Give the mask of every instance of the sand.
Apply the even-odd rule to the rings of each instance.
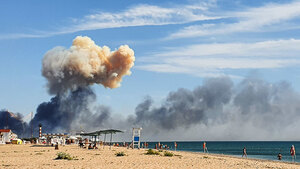
[[[291,163],[264,160],[246,159],[222,155],[205,154],[201,153],[179,152],[172,152],[177,156],[169,157],[164,156],[162,151],[161,155],[145,155],[146,150],[144,149],[139,150],[135,149],[134,150],[121,147],[112,147],[111,151],[108,147],[93,150],[81,149],[76,145],[59,146],[59,150],[54,150],[54,147],[37,146],[27,145],[0,145],[0,168],[133,168],[137,169],[148,168],[203,168],[207,169],[224,168],[265,168],[300,168],[300,165]],[[68,153],[72,156],[76,156],[74,160],[55,160],[58,152],[64,152]],[[118,157],[114,154],[118,152],[123,152],[127,155],[125,156]]]

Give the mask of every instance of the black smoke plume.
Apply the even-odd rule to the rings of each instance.
[[[129,131],[129,136],[132,127],[143,127],[143,138],[146,140],[203,140],[299,140],[298,132],[300,117],[300,94],[296,91],[286,82],[270,83],[258,78],[247,78],[235,85],[231,79],[226,77],[221,78],[216,78],[206,79],[203,84],[192,90],[182,88],[169,93],[165,100],[160,104],[154,104],[154,102],[149,96],[137,106],[134,114],[127,117],[117,116],[111,116],[110,109],[104,106],[99,106],[96,101],[96,96],[92,89],[88,87],[79,88],[75,91],[53,97],[51,101],[42,103],[38,106],[36,115],[30,123],[37,129],[40,122],[43,126],[43,132],[62,132],[79,131],[83,129],[90,131],[111,127]],[[13,117],[9,114],[9,128],[15,129],[19,133],[26,128],[21,125],[29,126],[22,122],[20,114]],[[4,127],[7,112],[3,111],[0,114],[0,125]],[[38,130],[34,133],[38,134]]]
[[[38,124],[43,124],[43,132],[49,133],[52,132],[63,132],[78,131],[82,129],[88,130],[102,127],[104,121],[108,119],[110,115],[110,109],[104,106],[94,105],[96,101],[96,96],[92,89],[88,87],[81,87],[75,91],[62,95],[58,95],[52,98],[51,101],[40,104],[37,109],[37,112],[31,122],[33,126],[38,126]]]
[[[210,79],[205,81],[204,85],[198,87],[192,91],[183,88],[179,89],[175,92],[171,92],[167,97],[166,101],[159,107],[152,107],[152,99],[148,97],[145,101],[139,104],[136,109],[136,116],[135,123],[142,125],[146,125],[151,124],[160,127],[164,129],[173,129],[181,126],[188,127],[192,125],[196,124],[200,122],[206,123],[208,118],[209,118],[210,114],[216,113],[222,111],[223,106],[229,102],[231,98],[232,94],[232,89],[233,85],[232,81],[228,78],[222,78],[218,79]]]
[[[112,88],[120,87],[123,76],[132,74],[130,70],[133,66],[135,60],[134,51],[126,45],[121,46],[117,51],[111,51],[107,46],[101,47],[88,37],[77,36],[73,41],[72,46],[68,49],[57,47],[50,50],[44,55],[43,61],[42,74],[46,79],[49,94],[56,95],[48,102],[44,102],[38,106],[36,115],[30,123],[33,126],[37,126],[41,123],[43,126],[43,132],[68,132],[72,131],[98,129],[103,126],[103,123],[110,117],[110,108],[96,104],[96,96],[90,86],[94,84],[100,84],[105,87]]]
[[[195,88],[194,90],[180,89],[174,92],[170,92],[161,106],[154,106],[152,98],[148,97],[136,107],[135,116],[128,119],[129,123],[143,127],[147,133],[155,133],[152,138],[179,139],[181,138],[196,139],[202,138],[216,140],[289,140],[300,139],[295,134],[300,126],[299,124],[300,116],[300,94],[294,90],[287,82],[269,83],[261,79],[251,77],[245,79],[235,86],[231,79],[226,77],[218,78],[206,79],[203,85]],[[159,131],[164,134],[158,134]]]
[[[19,113],[13,113],[6,110],[2,110],[1,112],[0,110],[0,129],[6,129],[4,128],[10,129],[15,133],[20,136],[24,136],[26,134],[28,127],[27,123],[23,122],[22,118],[24,117]]]

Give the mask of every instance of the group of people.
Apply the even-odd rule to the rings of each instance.
[[[293,144],[290,149],[290,153],[292,158],[292,162],[293,160],[295,163],[296,155],[295,147]],[[242,151],[242,159],[243,157],[247,158],[247,151],[245,146]],[[207,146],[206,147],[206,142],[203,142],[203,149],[204,153],[208,153]],[[282,154],[280,153],[277,155],[278,159],[278,160],[282,160]]]
[[[96,143],[91,144],[93,143],[89,143],[88,149],[98,149],[98,146],[97,148]]]
[[[292,161],[295,162],[296,157],[296,153],[294,145],[292,145],[290,149],[290,154],[292,158]],[[246,146],[245,148],[244,146],[243,151],[242,157],[246,157],[247,158]],[[280,152],[277,156],[278,160],[282,160],[282,155]]]
[[[92,143],[87,140],[83,140],[86,142],[84,142],[81,140],[80,140],[78,145],[79,145],[80,148],[97,149],[98,149],[96,142]]]
[[[290,153],[292,158],[292,161],[295,161],[296,157],[296,153],[294,145],[292,145],[290,149]],[[160,142],[157,143],[159,144],[155,144],[155,149],[169,149],[169,146],[165,144],[160,144]],[[245,146],[242,151],[242,157],[248,158],[247,157],[247,151]],[[203,142],[203,151],[204,153],[208,153],[208,148],[207,150],[206,142]],[[88,149],[97,149],[96,144],[93,144],[93,147],[91,143],[89,143]],[[79,146],[82,148],[84,148],[84,144],[81,139],[79,142]],[[146,148],[148,147],[148,143],[144,142],[146,143],[142,144],[142,148]],[[282,160],[282,154],[280,153],[277,155],[278,159],[278,160]],[[130,147],[129,146],[128,144],[124,142],[122,146],[126,147],[126,146]],[[175,151],[177,147],[177,143],[175,142],[174,142],[175,149]],[[117,144],[113,146],[120,146],[117,142]]]
[[[143,142],[141,147],[144,148],[148,148],[149,144],[146,142],[144,142],[144,144]]]
[[[160,144],[160,142],[157,143],[159,144],[155,144],[155,149],[167,149],[165,150],[169,149],[169,146],[167,144],[163,145],[165,144]]]

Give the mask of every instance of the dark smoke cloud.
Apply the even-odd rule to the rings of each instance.
[[[174,92],[169,93],[166,100],[161,107],[152,107],[152,101],[149,97],[145,99],[145,101],[138,105],[136,109],[136,118],[135,123],[142,125],[153,124],[162,128],[167,129],[174,129],[181,126],[188,127],[194,124],[201,122],[206,122],[208,117],[210,116],[209,113],[217,112],[222,110],[223,105],[228,103],[231,99],[232,91],[233,84],[229,78],[221,78],[219,79],[210,79],[206,80],[203,86],[198,87],[192,91],[182,88]]]
[[[84,87],[82,88],[78,88],[77,90],[64,95],[59,95],[52,98],[50,102],[44,102],[38,106],[36,114],[31,122],[33,126],[37,126],[40,122],[43,126],[43,132],[67,132],[84,129],[86,130],[98,128],[103,126],[103,122],[109,118],[110,114],[110,109],[104,106],[93,105],[96,101],[96,96],[92,89],[88,87]]]
[[[182,138],[191,139],[199,139],[226,140],[287,140],[300,139],[294,134],[300,126],[298,122],[300,119],[300,94],[294,90],[287,82],[269,83],[261,79],[253,78],[247,78],[235,86],[230,78],[223,77],[221,78],[214,78],[205,80],[204,84],[192,90],[184,89],[180,89],[174,92],[170,92],[161,106],[153,106],[153,101],[149,96],[136,107],[135,116],[128,119],[129,123],[143,127],[149,135],[155,133],[152,138],[178,139]],[[200,135],[194,133],[201,133]]]
[[[23,116],[19,113],[12,113],[8,111],[4,110],[0,111],[0,129],[2,129],[7,128],[12,130],[12,131],[20,136],[25,135],[26,131],[27,131],[28,125],[22,120]]]
[[[142,138],[146,140],[299,140],[298,132],[300,117],[300,94],[293,89],[288,82],[270,83],[258,78],[247,78],[235,85],[230,78],[223,77],[217,78],[206,79],[203,84],[192,90],[182,88],[169,93],[165,99],[161,104],[154,104],[154,100],[149,97],[145,98],[135,109],[135,113],[128,116],[111,115],[109,107],[99,105],[96,101],[96,96],[92,89],[88,87],[80,88],[73,92],[69,92],[52,98],[51,101],[43,103],[37,108],[37,112],[31,123],[37,128],[38,124],[42,123],[44,132],[60,132],[79,131],[83,129],[86,131],[92,131],[107,128],[115,128],[127,131],[126,136],[129,141],[132,127],[143,127]],[[21,117],[17,114],[17,118],[13,118],[17,130],[22,131],[22,124]],[[6,116],[2,110],[0,114],[1,126]]]
[[[57,47],[47,52],[44,56],[43,60],[42,75],[46,78],[47,82],[48,92],[56,96],[51,99],[51,101],[40,104],[37,109],[37,112],[34,118],[30,123],[33,126],[37,126],[42,123],[43,128],[43,132],[66,132],[84,130],[98,129],[104,125],[104,122],[110,118],[110,108],[96,104],[96,96],[90,86],[94,84],[100,84],[105,87],[112,88],[120,87],[123,76],[132,74],[130,70],[133,66],[135,60],[134,51],[126,45],[121,46],[117,51],[111,51],[107,46],[101,47],[95,44],[95,42],[88,37],[77,36],[73,41],[72,46],[68,49]]]

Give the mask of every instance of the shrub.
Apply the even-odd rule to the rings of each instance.
[[[72,158],[71,155],[64,152],[61,152],[57,153],[57,158],[55,159],[60,159],[73,160],[73,156]]]
[[[170,157],[174,156],[174,154],[170,152],[166,151],[164,152],[164,156],[169,156]]]
[[[127,155],[123,152],[118,152],[114,154],[117,156],[123,156]]]
[[[156,151],[152,149],[148,149],[148,152],[147,150],[146,155],[160,155],[159,152]]]

